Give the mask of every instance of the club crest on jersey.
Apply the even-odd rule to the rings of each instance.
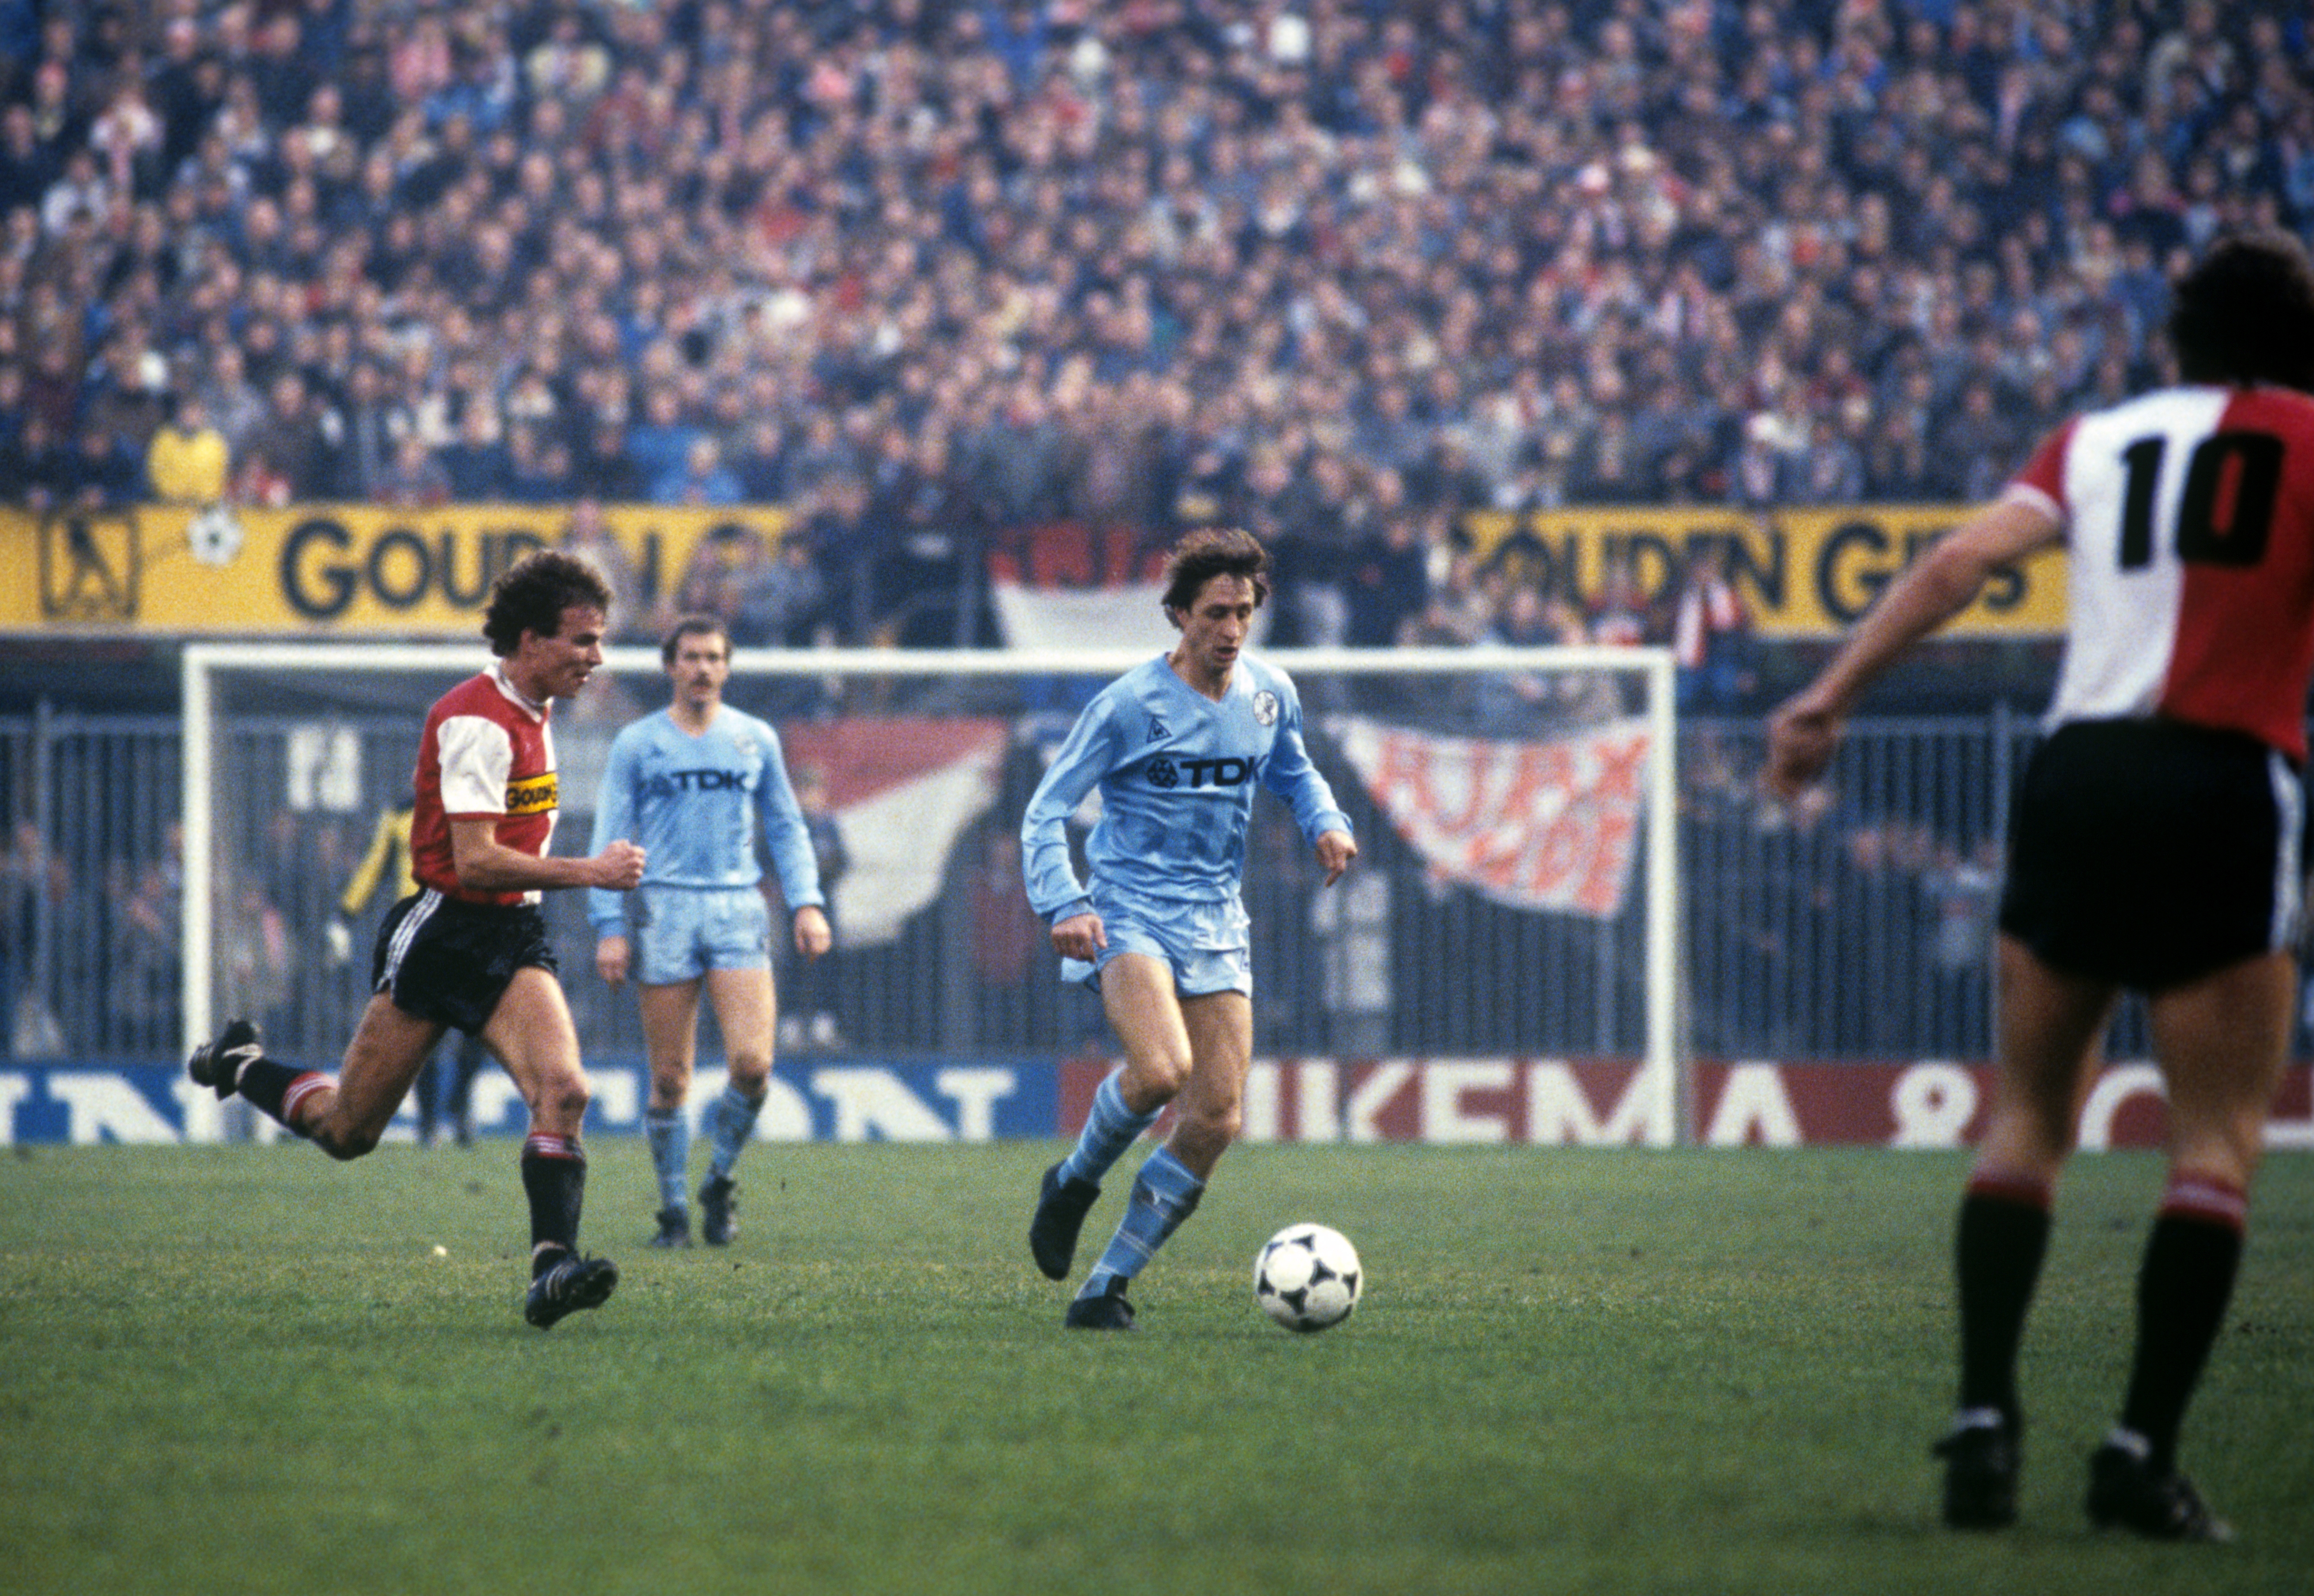
[[[556,772],[550,772],[543,774],[508,782],[506,793],[506,814],[510,816],[534,815],[556,809],[558,801],[558,780]]]
[[[1274,691],[1261,690],[1253,694],[1252,711],[1257,723],[1264,727],[1272,726],[1276,722],[1279,711],[1279,700]]]

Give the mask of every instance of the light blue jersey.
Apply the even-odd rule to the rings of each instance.
[[[1066,818],[1096,785],[1102,794],[1102,815],[1087,841],[1087,865],[1104,895],[1142,901],[1202,903],[1233,901],[1240,891],[1255,785],[1266,786],[1290,806],[1305,841],[1352,827],[1306,752],[1298,694],[1284,672],[1241,655],[1223,698],[1216,702],[1194,691],[1161,655],[1110,683],[1083,711],[1029,803],[1020,832],[1029,904],[1052,924],[1091,908],[1091,899],[1071,863]]]
[[[596,811],[592,851],[599,854],[613,840],[632,840],[648,853],[642,889],[752,887],[762,878],[753,839],[759,822],[790,912],[824,904],[816,860],[774,729],[759,718],[720,705],[704,734],[693,737],[662,710],[623,727],[611,745]],[[598,937],[623,933],[623,895],[596,887],[588,893],[588,918]]]

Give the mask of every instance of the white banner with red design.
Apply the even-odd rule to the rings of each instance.
[[[1645,719],[1627,718],[1546,741],[1510,741],[1434,735],[1358,717],[1337,717],[1326,725],[1372,798],[1435,875],[1512,908],[1612,918],[1621,913],[1630,890],[1644,803],[1649,739]]]
[[[852,948],[896,940],[904,923],[938,895],[950,851],[959,834],[990,807],[997,794],[1001,763],[1012,729],[1002,719],[896,717],[789,723],[780,730],[790,774],[816,766],[826,777],[831,808],[850,863],[830,895],[840,941]]]

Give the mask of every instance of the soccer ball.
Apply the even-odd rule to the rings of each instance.
[[[1360,1299],[1364,1276],[1358,1254],[1346,1237],[1329,1227],[1312,1223],[1295,1223],[1277,1232],[1259,1249],[1254,1270],[1255,1296],[1261,1308],[1282,1327],[1301,1334],[1328,1329],[1351,1316]]]

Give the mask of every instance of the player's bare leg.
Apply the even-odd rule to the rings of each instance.
[[[2222,1322],[2244,1247],[2249,1187],[2263,1152],[2265,1122],[2286,1059],[2297,974],[2292,957],[2278,952],[2245,961],[2152,997],[2148,1006],[2153,1045],[2170,1097],[2168,1181],[2144,1251],[2138,1287],[2135,1354],[2117,1426],[2091,1459],[2088,1511],[2092,1522],[2164,1539],[2226,1539],[2231,1535],[2177,1467],[2177,1441],[2186,1412]]]
[[[1102,972],[1104,1005],[1127,1054],[1118,1092],[1129,1110],[1146,1114],[1174,1101],[1190,1118],[1141,1165],[1117,1230],[1067,1311],[1064,1323],[1073,1328],[1133,1328],[1134,1310],[1124,1296],[1127,1283],[1199,1204],[1210,1168],[1234,1133],[1243,1073],[1241,1047],[1234,1042],[1229,1005],[1212,996],[1181,1000],[1168,966],[1145,956],[1126,953],[1111,960]],[[1176,1148],[1186,1131],[1188,1147],[1205,1167],[1202,1171],[1186,1163]],[[1201,1040],[1214,1049],[1210,1062],[1199,1054]]]
[[[732,1172],[752,1133],[767,1092],[777,1010],[772,974],[767,967],[710,968],[704,982],[724,1044],[729,1079],[723,1093],[710,1108],[711,1168],[699,1193],[702,1239],[711,1245],[726,1245],[737,1237],[737,1186]]]
[[[265,1056],[258,1029],[247,1020],[231,1020],[216,1039],[196,1050],[189,1062],[189,1074],[224,1098],[236,1092],[286,1127],[312,1140],[335,1159],[350,1160],[373,1151],[446,1027],[406,1013],[381,994],[367,1005],[334,1081],[322,1072],[286,1064]]]
[[[1125,1054],[1124,1075],[1119,1084],[1126,1107],[1137,1115],[1163,1109],[1187,1086],[1195,1061],[1191,1037],[1170,968],[1161,960],[1144,954],[1125,951],[1111,958],[1100,970],[1100,992],[1107,1018]]]
[[[1960,1388],[1953,1429],[1938,1445],[1947,1463],[1943,1516],[1956,1529],[1995,1529],[2013,1521],[2023,1420],[2015,1379],[2018,1347],[2047,1245],[2056,1177],[2075,1144],[2079,1111],[2116,993],[2110,983],[2083,980],[2053,969],[2016,939],[2003,936],[1999,945],[2001,1018],[1998,1070],[1986,1127],[1959,1211],[1954,1248],[1960,1336]]]
[[[403,1011],[383,994],[372,996],[346,1049],[336,1086],[321,1086],[291,1106],[290,1127],[307,1136],[332,1158],[352,1160],[374,1149],[447,1027]]]
[[[638,995],[650,1076],[650,1092],[644,1116],[646,1134],[657,1177],[660,1204],[651,1246],[666,1248],[689,1248],[692,1241],[687,1192],[690,1124],[685,1107],[693,1071],[701,983],[696,978],[667,983],[638,985]]]
[[[559,983],[549,971],[534,966],[517,971],[484,1029],[481,1038],[507,1068],[529,1107],[531,1124],[520,1163],[533,1224],[532,1284],[526,1305],[526,1318],[540,1328],[549,1327],[570,1311],[600,1306],[617,1284],[617,1269],[608,1259],[583,1257],[576,1243],[583,1204],[586,1165],[579,1135],[590,1095],[570,1011]]]
[[[1188,1077],[1192,1055],[1169,966],[1144,954],[1119,953],[1102,967],[1100,992],[1106,1014],[1125,1051],[1126,1063],[1101,1080],[1074,1149],[1044,1173],[1029,1230],[1030,1252],[1037,1267],[1047,1279],[1063,1280],[1071,1271],[1083,1221],[1101,1191],[1100,1182],[1112,1165],[1146,1132]]]
[[[2003,935],[1998,944],[2000,1016],[1998,1065],[1993,1097],[1974,1167],[1976,1175],[2053,1182],[2075,1146],[2080,1107],[2094,1076],[2102,1040],[2117,993],[2112,983],[2073,976],[2052,968],[2018,940]]]
[[[1243,1088],[1250,1060],[1252,1027],[1250,999],[1244,993],[1228,991],[1183,1000],[1179,1010],[1189,1036],[1193,1063],[1188,1080],[1178,1098],[1176,1124],[1168,1142],[1176,1158],[1202,1181],[1209,1179],[1222,1155],[1236,1139],[1241,1125]]]

